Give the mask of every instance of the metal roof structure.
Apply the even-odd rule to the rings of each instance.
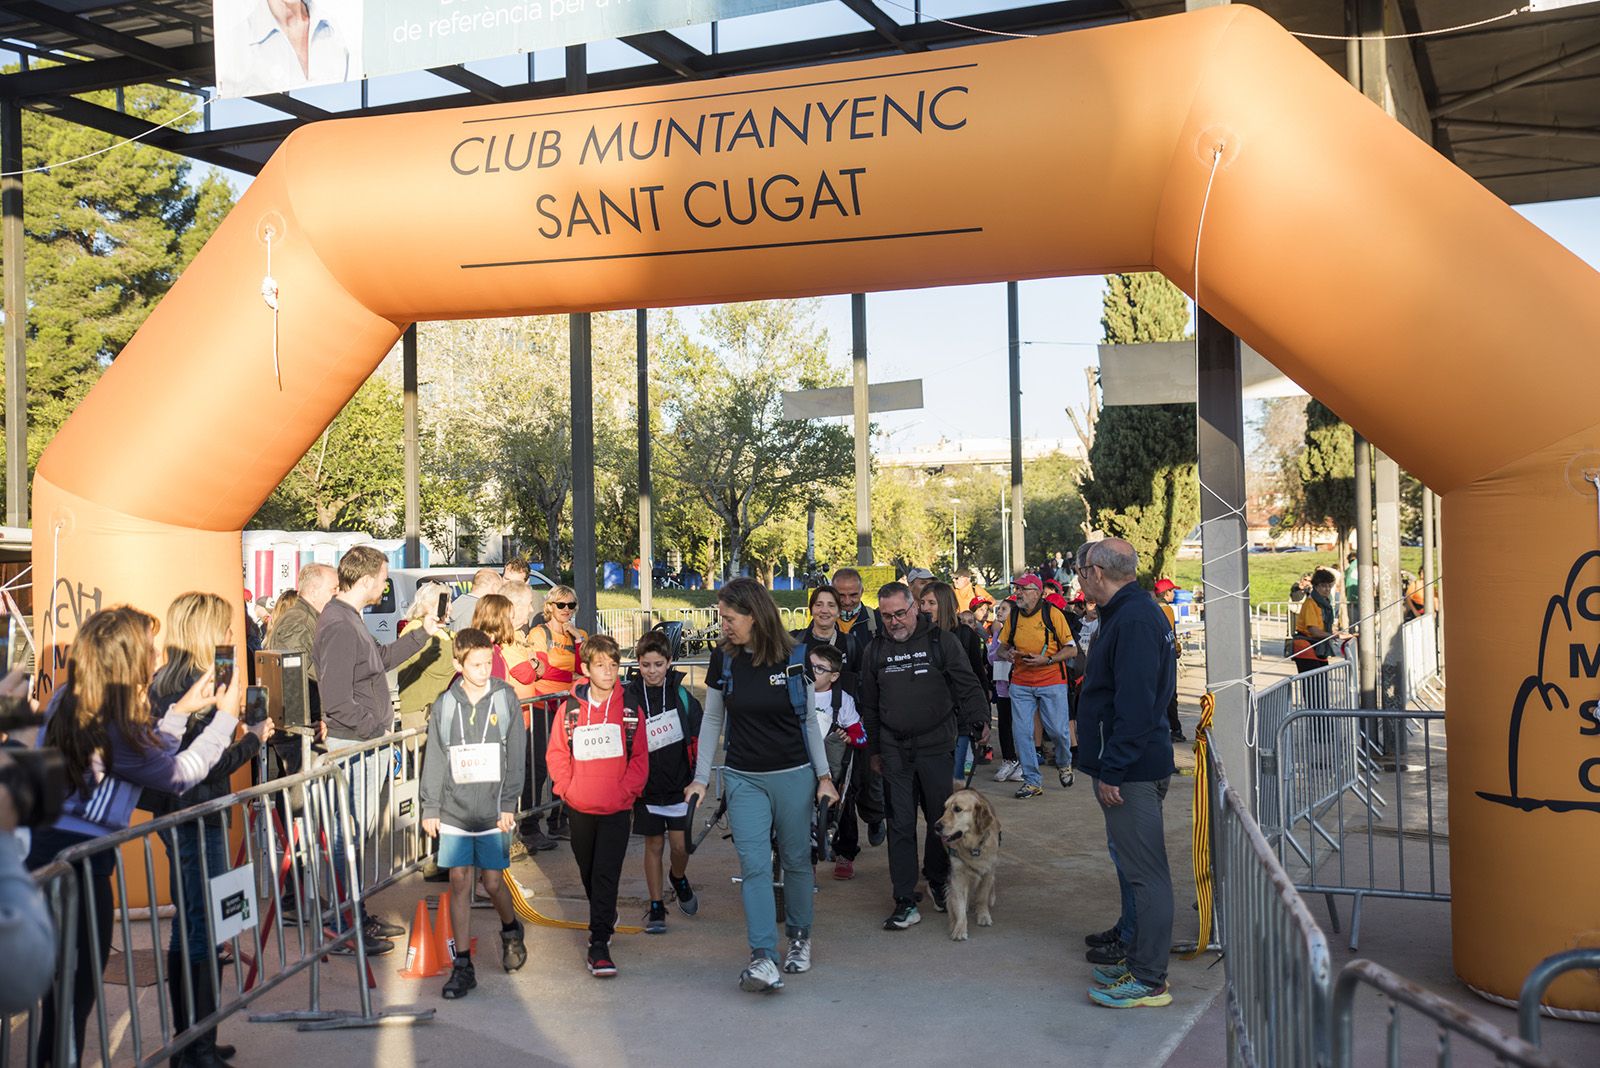
[[[206,162],[247,173],[256,173],[285,136],[304,123],[318,120],[554,97],[570,92],[565,76],[507,84],[460,65],[429,70],[438,93],[413,100],[334,111],[287,93],[252,98],[283,117],[222,128],[152,130],[145,120],[81,98],[88,91],[155,83],[202,95],[215,82],[211,0],[0,0],[0,47],[22,55],[24,70],[0,76],[0,98],[121,137],[145,135],[149,143]],[[1600,7],[1599,3],[1542,12],[1526,12],[1477,28],[1408,42],[1432,126],[1432,145],[1504,199],[1516,203],[1600,196]],[[660,31],[621,38],[641,62],[587,75],[587,92],[710,78],[995,40],[994,31],[1011,34],[1056,33],[1182,11],[1183,0],[1059,0],[962,15],[940,12],[952,21],[913,21],[909,11],[864,0],[827,0],[828,6],[852,11],[863,27],[858,31],[727,51],[704,52],[674,32]],[[1437,31],[1512,11],[1516,0],[1397,0],[1403,32]],[[1293,31],[1337,35],[1347,32],[1344,0],[1259,0],[1257,5]],[[1343,75],[1347,45],[1336,41],[1307,40],[1308,46]]]

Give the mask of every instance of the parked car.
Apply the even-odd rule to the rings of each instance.
[[[399,622],[414,599],[417,587],[427,581],[442,582],[449,586],[453,598],[469,592],[478,567],[390,568],[388,585],[378,604],[365,610],[364,617],[367,628],[381,644],[391,642],[397,636]],[[532,572],[528,582],[542,598],[555,584],[542,573]]]

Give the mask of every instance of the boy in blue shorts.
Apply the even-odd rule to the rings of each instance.
[[[451,918],[456,941],[452,972],[442,991],[446,999],[461,998],[477,986],[471,955],[470,925],[473,869],[481,872],[481,884],[501,919],[502,966],[511,973],[526,963],[524,928],[515,915],[502,873],[509,867],[510,836],[522,787],[527,743],[526,729],[514,689],[503,681],[492,677],[494,650],[490,637],[480,629],[468,628],[456,633],[453,649],[460,675],[432,705],[420,789],[423,832],[438,839],[437,866],[449,869]]]

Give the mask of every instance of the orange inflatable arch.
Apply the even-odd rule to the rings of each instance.
[[[127,600],[158,610],[184,588],[240,589],[240,529],[413,321],[714,302],[1155,269],[1192,292],[1201,203],[1211,182],[1201,251],[1200,298],[1209,311],[1442,495],[1451,591],[1450,812],[1455,968],[1475,988],[1513,998],[1526,971],[1546,954],[1600,940],[1600,681],[1600,533],[1590,469],[1600,469],[1600,277],[1367,101],[1264,15],[1233,6],[1067,35],[590,97],[318,123],[291,136],[44,454],[34,484],[35,573],[56,595],[39,599],[43,640],[63,644],[95,605]],[[274,320],[261,295],[269,234],[280,299],[281,388],[274,376]],[[1600,983],[1570,975],[1551,994],[1563,1007],[1600,1011]]]

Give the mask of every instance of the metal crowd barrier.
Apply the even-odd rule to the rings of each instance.
[[[1215,911],[1224,949],[1229,1064],[1306,1067],[1324,1063],[1328,1038],[1327,1015],[1333,968],[1327,942],[1250,812],[1226,779],[1224,770],[1212,751],[1213,856],[1216,881]]]
[[[356,856],[362,895],[373,895],[420,867],[433,850],[433,843],[422,833],[419,791],[427,728],[421,727],[385,735],[371,741],[330,750],[318,758],[318,765],[336,765],[351,785],[353,812],[359,814]]]
[[[1450,895],[1444,885],[1447,833],[1445,816],[1446,786],[1442,766],[1435,767],[1435,749],[1443,750],[1443,712],[1308,710],[1292,711],[1279,726],[1276,745],[1280,836],[1277,845],[1280,862],[1299,875],[1296,886],[1303,893],[1325,895],[1333,931],[1340,930],[1335,896],[1353,897],[1350,948],[1358,947],[1363,902],[1369,897],[1448,902]]]
[[[35,876],[43,885],[61,888],[51,896],[60,925],[61,950],[55,991],[39,1012],[56,1018],[53,1036],[40,1035],[32,1012],[25,1041],[28,1063],[37,1063],[38,1043],[54,1040],[53,1064],[156,1064],[186,1048],[221,1023],[301,973],[309,973],[308,1009],[251,1019],[299,1022],[305,1031],[429,1020],[433,1012],[377,1012],[373,1005],[364,943],[358,936],[363,891],[355,857],[350,789],[340,766],[329,764],[198,805],[70,848]],[[322,971],[330,954],[354,958],[360,1009],[355,1013],[327,1010],[320,1005]],[[82,954],[89,968],[88,1004],[77,1003]],[[85,1037],[79,1050],[72,1023],[75,1013],[85,1016]],[[172,903],[160,904],[165,889]]]
[[[61,1066],[72,1063],[71,1031],[58,1027],[51,1035],[43,1034],[43,1016],[45,1003],[53,998],[55,1005],[70,1005],[76,962],[79,905],[77,880],[69,864],[56,860],[32,873],[33,881],[45,898],[57,938],[57,956],[55,972],[49,992],[29,1007],[25,1014],[15,1014],[4,1019],[4,1031],[0,1043],[0,1068],[8,1068],[13,1062],[30,1066],[47,1062]],[[13,1050],[19,1040],[21,1049],[20,1063]],[[18,1015],[24,1017],[19,1034],[16,1025]]]
[[[1404,1064],[1401,1041],[1406,1012],[1423,1017],[1432,1028],[1433,1061],[1440,1065],[1450,1065],[1455,1057],[1454,1039],[1466,1047],[1493,1057],[1496,1064],[1529,1068],[1562,1068],[1565,1062],[1522,1039],[1507,1035],[1486,1021],[1463,1010],[1417,984],[1373,962],[1355,959],[1342,968],[1334,989],[1332,1005],[1334,1068],[1351,1068],[1354,1059],[1356,998],[1363,986],[1380,992],[1389,1002],[1386,1037],[1387,1063],[1392,1066]]]
[[[1254,753],[1255,807],[1254,816],[1270,840],[1276,843],[1282,832],[1279,810],[1280,759],[1277,738],[1282,723],[1295,711],[1311,708],[1356,708],[1360,704],[1356,663],[1351,660],[1335,660],[1323,667],[1287,677],[1255,691],[1251,699],[1251,724],[1246,741]]]
[[[1254,655],[1275,658],[1282,655],[1284,640],[1292,634],[1294,621],[1298,613],[1299,603],[1287,601],[1260,602],[1252,608],[1252,623],[1251,632]]]
[[[1544,995],[1555,980],[1567,972],[1585,969],[1595,969],[1600,974],[1600,947],[1587,947],[1555,954],[1540,962],[1524,981],[1518,1000],[1519,1032],[1522,1039],[1536,1047],[1540,1041],[1540,1017]],[[1592,1014],[1576,1014],[1593,1023]],[[1560,1011],[1544,1009],[1547,1014],[1562,1015]]]

